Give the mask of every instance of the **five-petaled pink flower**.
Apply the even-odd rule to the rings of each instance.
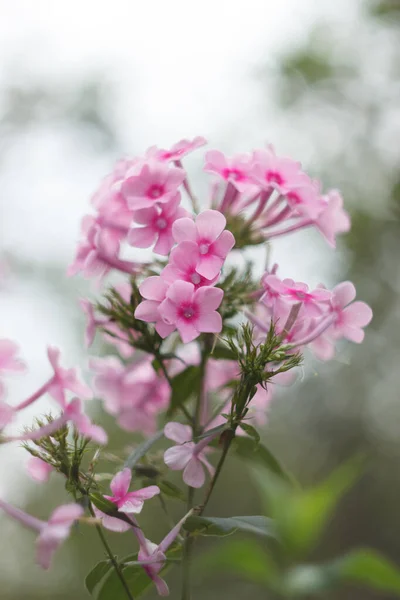
[[[196,290],[193,284],[183,281],[177,281],[168,288],[166,295],[166,299],[159,305],[159,313],[164,320],[177,328],[183,342],[187,343],[192,341],[199,336],[201,332],[210,333],[220,333],[222,329],[222,319],[220,314],[215,310],[220,306],[224,294],[222,289],[208,286],[201,287]]]
[[[199,253],[199,260],[196,270],[198,273],[208,279],[212,279],[217,276],[221,269],[228,254],[235,244],[235,239],[233,235],[230,231],[224,229],[226,224],[226,220],[223,214],[218,211],[212,210],[206,210],[198,215],[195,222],[188,218],[178,219],[174,224],[172,230],[175,241],[178,243],[185,241],[190,241],[194,242],[198,245]]]
[[[205,158],[206,163],[204,167],[205,171],[217,174],[223,179],[230,182],[236,187],[239,192],[251,192],[257,189],[250,175],[253,164],[251,155],[241,154],[237,155],[231,158],[225,156],[222,152],[215,150],[211,150],[206,153]]]
[[[160,493],[160,489],[156,486],[152,485],[135,491],[129,492],[129,488],[131,483],[132,474],[130,468],[126,468],[115,475],[110,484],[112,495],[105,495],[105,498],[115,504],[119,512],[127,514],[127,515],[140,513],[143,507],[145,500],[149,499]],[[111,531],[122,532],[127,531],[132,526],[128,523],[118,518],[107,515],[94,507],[95,515],[102,519],[103,526]]]
[[[196,269],[201,257],[198,246],[195,242],[187,241],[183,241],[176,247],[171,252],[168,265],[161,271],[161,278],[170,284],[178,280],[186,281],[193,284],[196,288],[204,286],[212,286],[218,279],[218,275],[210,280],[199,274]]]
[[[294,186],[308,184],[308,177],[301,170],[301,164],[289,158],[281,157],[277,156],[272,146],[268,146],[268,149],[256,150],[253,155],[254,164],[253,165],[253,181],[268,189],[273,188],[277,189],[281,194],[285,194]]]
[[[285,279],[282,281],[275,275],[270,275],[265,278],[264,284],[268,286],[272,290],[280,294],[290,304],[301,303],[303,307],[303,313],[309,317],[319,316],[324,311],[320,304],[327,303],[330,299],[333,293],[321,287],[310,292],[308,287],[305,283],[295,282],[291,279]]]
[[[26,527],[39,533],[36,543],[36,557],[37,561],[42,568],[49,569],[53,555],[58,548],[69,535],[72,526],[83,514],[83,509],[80,505],[72,503],[60,506],[54,510],[48,521],[43,521],[32,516],[0,499],[0,508],[11,517],[21,523]]]
[[[353,302],[356,296],[356,290],[354,286],[351,282],[347,281],[341,283],[334,288],[331,302],[332,310],[336,317],[328,332],[334,339],[345,338],[352,342],[359,343],[363,341],[365,335],[363,328],[367,326],[372,319],[373,314],[371,309],[366,303],[359,301]]]
[[[121,189],[130,209],[135,210],[145,208],[153,207],[155,203],[166,203],[176,196],[179,187],[185,179],[186,175],[185,171],[181,168],[171,167],[165,162],[150,159],[144,163],[128,172],[124,181]]]
[[[193,140],[182,139],[171,147],[169,150],[164,149],[160,149],[155,146],[148,149],[145,156],[164,161],[171,161],[178,162],[185,156],[200,147],[201,147],[207,143],[206,138],[197,135]]]
[[[163,255],[168,255],[174,244],[174,240],[172,234],[172,225],[177,219],[189,216],[189,214],[183,207],[179,206],[180,202],[180,195],[178,191],[177,195],[168,202],[160,205],[134,211],[134,222],[145,226],[139,228],[137,227],[130,229],[127,240],[132,246],[140,248],[145,248],[149,247],[155,243],[154,252]]]
[[[333,248],[336,246],[336,234],[348,232],[351,226],[351,221],[349,215],[343,208],[343,198],[337,190],[332,190],[322,197],[323,205],[323,209],[322,210],[315,220],[316,225],[328,242]]]
[[[65,391],[68,390],[84,399],[90,399],[94,396],[92,390],[85,384],[79,380],[78,369],[76,368],[66,369],[60,366],[60,350],[50,346],[47,352],[49,361],[54,371],[53,375],[49,381],[43,387],[62,407],[65,406],[66,400]]]
[[[190,426],[184,425],[174,422],[170,422],[164,427],[164,436],[178,443],[178,445],[170,448],[164,453],[164,461],[171,470],[183,470],[183,479],[185,483],[191,487],[198,488],[202,487],[205,481],[204,465],[212,476],[215,470],[205,457],[206,447],[212,437],[204,439],[197,444],[192,441],[192,430]]]

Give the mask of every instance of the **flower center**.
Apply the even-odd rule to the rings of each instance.
[[[208,253],[209,249],[209,244],[205,243],[203,243],[199,245],[199,251],[201,255],[206,255]]]
[[[156,220],[156,224],[157,228],[162,230],[166,228],[167,226],[167,221],[163,218],[161,217]]]
[[[185,309],[183,313],[184,317],[188,319],[192,318],[194,314],[194,311],[192,307],[189,307]]]
[[[154,185],[150,187],[148,191],[148,197],[153,198],[151,199],[156,199],[163,195],[164,191],[162,186],[158,185]]]
[[[283,183],[283,179],[279,172],[272,171],[267,171],[265,175],[267,181],[270,182],[274,182],[278,184],[282,184]]]
[[[194,285],[198,285],[201,281],[201,277],[198,273],[194,272],[191,276],[191,281]]]

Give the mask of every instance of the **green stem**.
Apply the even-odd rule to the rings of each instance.
[[[233,440],[235,436],[235,430],[231,429],[223,433],[228,434],[225,440],[223,449],[218,463],[213,477],[211,481],[204,500],[197,515],[201,516],[205,510],[219,477],[226,458],[230,447]]]
[[[96,529],[103,545],[115,570],[118,577],[119,578],[129,600],[134,600],[127,583],[125,579],[122,571],[103,533],[101,525],[96,525]],[[89,509],[93,517],[95,517],[95,513],[90,505]]]
[[[195,411],[192,424],[193,436],[194,437],[202,432],[202,428],[200,422],[202,404],[204,400],[204,388],[205,372],[208,355],[208,347],[205,343],[201,358],[200,367],[200,383],[196,402]],[[183,560],[182,569],[182,591],[181,600],[190,600],[191,596],[190,585],[192,555],[194,543],[194,538],[187,534],[184,544]],[[195,490],[189,486],[187,507],[189,511],[193,507]]]

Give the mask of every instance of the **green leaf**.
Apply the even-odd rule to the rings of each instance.
[[[85,587],[89,593],[89,594],[94,595],[97,586],[113,567],[110,561],[101,561],[89,572],[85,579]]]
[[[210,356],[210,357],[214,359],[233,360],[237,360],[237,355],[232,349],[225,345],[217,344],[214,348]]]
[[[172,392],[170,404],[167,415],[172,416],[180,406],[184,404],[190,397],[194,393],[199,389],[201,373],[199,367],[194,366],[190,366],[177,375],[172,380]]]
[[[155,434],[136,447],[134,451],[129,455],[124,464],[124,468],[128,468],[133,469],[139,461],[149,450],[154,444],[162,438],[163,434],[163,430],[160,430]]]
[[[237,455],[242,459],[249,460],[254,464],[260,465],[268,468],[271,472],[290,483],[294,482],[293,478],[284,468],[273,454],[261,443],[256,443],[255,439],[237,436],[234,441],[233,447]]]
[[[178,499],[183,501],[187,500],[186,494],[179,487],[172,483],[166,480],[161,480],[156,483],[160,489],[162,493],[169,497]]]
[[[260,440],[260,436],[256,429],[253,426],[243,422],[241,422],[240,425],[241,429],[254,440],[256,444],[259,444]]]
[[[284,583],[285,589],[289,594],[298,595],[318,595],[322,592],[331,590],[344,583],[361,585],[381,592],[393,594],[400,597],[400,569],[377,552],[369,549],[360,549],[353,551],[341,558],[319,565],[303,565],[293,568],[288,572]]]
[[[90,499],[93,504],[101,511],[108,515],[112,515],[118,513],[118,509],[114,503],[107,499],[101,494],[96,492],[90,493]]]
[[[215,434],[220,433],[222,434],[225,430],[229,429],[229,423],[225,423],[208,430],[202,434],[198,436],[195,437],[196,441],[210,437],[210,436]]]
[[[123,575],[131,593],[136,600],[141,595],[150,587],[153,585],[153,581],[150,579],[141,565],[137,564],[126,565],[126,563],[137,562],[139,554],[135,553],[124,557],[120,562]],[[115,569],[111,569],[101,581],[99,586],[96,588],[94,596],[95,600],[126,600],[126,593],[116,572]],[[178,545],[173,545],[166,553],[167,561],[164,565],[159,574],[162,575],[175,563],[171,561],[181,560],[181,547]]]
[[[226,536],[234,533],[237,531],[251,533],[265,537],[269,537],[276,538],[276,530],[272,520],[263,516],[245,516],[224,518],[214,517],[206,517],[192,516],[187,519],[183,526],[185,530],[195,535],[212,536]]]
[[[275,587],[279,577],[278,569],[270,556],[263,547],[253,540],[244,540],[240,541],[229,541],[212,548],[213,549],[201,557],[196,566],[204,571],[208,575],[214,572],[221,573],[221,571],[235,574],[254,583],[265,585],[268,587]]]
[[[276,477],[265,477],[264,472],[259,469],[256,473],[258,482],[265,497],[266,503],[283,542],[289,552],[298,557],[304,555],[314,546],[327,523],[332,516],[337,504],[346,491],[350,488],[360,473],[360,461],[358,459],[349,462],[335,470],[326,480],[310,489],[306,490],[297,489]]]

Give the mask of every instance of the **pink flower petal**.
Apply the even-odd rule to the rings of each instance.
[[[157,276],[151,276],[144,280],[139,287],[139,291],[141,295],[145,298],[149,300],[154,300],[160,302],[165,299],[165,295],[168,289],[168,286],[165,281],[163,281],[161,277]]]
[[[188,218],[182,218],[175,221],[172,227],[172,232],[175,242],[178,243],[185,241],[191,241],[196,242],[197,238],[197,229],[195,224],[192,219]]]
[[[164,435],[169,439],[181,444],[183,443],[192,441],[192,429],[190,426],[181,424],[176,422],[170,422],[165,425],[164,430]]]
[[[189,486],[194,488],[198,488],[202,487],[205,481],[205,475],[203,467],[200,461],[197,457],[193,457],[188,463],[183,473],[183,481]]]
[[[186,344],[193,341],[195,339],[200,335],[200,332],[195,325],[191,321],[177,320],[177,328],[183,343]]]
[[[127,238],[128,243],[133,247],[142,248],[146,248],[150,247],[154,243],[156,236],[155,230],[151,227],[142,227],[140,228],[134,228],[129,231]]]
[[[226,224],[226,219],[221,212],[214,210],[205,210],[196,217],[196,225],[198,232],[198,238],[206,240],[210,243],[214,242],[220,235],[224,229]]]
[[[221,233],[221,234],[217,240],[213,243],[212,247],[212,251],[219,256],[225,259],[228,253],[231,251],[235,244],[235,239],[233,235],[230,231],[226,230]]]
[[[210,254],[211,255],[207,255],[201,256],[200,261],[196,268],[197,273],[210,280],[218,275],[224,263],[224,259],[220,258],[219,256]]]
[[[180,470],[184,469],[192,457],[194,444],[191,441],[186,444],[181,446],[175,446],[170,448],[165,451],[164,456],[164,461],[167,466],[172,470]]]
[[[183,303],[191,303],[193,297],[194,289],[194,285],[188,282],[184,281],[175,281],[169,288],[167,292],[167,298],[180,307]]]
[[[213,311],[213,312],[205,314],[201,314],[196,321],[196,326],[199,331],[206,333],[221,333],[223,324],[221,315],[217,312]]]
[[[158,321],[160,317],[159,308],[160,304],[158,301],[148,300],[143,300],[137,307],[134,314],[135,318],[142,320],[146,322],[153,323]]]
[[[220,305],[222,301],[224,294],[223,290],[220,288],[206,286],[200,288],[196,291],[194,296],[196,304],[198,304],[200,310],[200,314],[204,314],[217,309]]]
[[[356,295],[356,291],[355,287],[353,283],[349,281],[345,281],[336,286],[333,291],[334,299],[334,303],[342,308],[346,306],[355,299]]]
[[[26,467],[29,474],[32,479],[38,482],[47,482],[49,479],[51,473],[55,468],[38,457],[32,456],[28,459]]]
[[[127,494],[131,482],[132,474],[130,468],[126,468],[121,471],[117,473],[110,483],[110,488],[113,494],[116,499],[121,498]]]

